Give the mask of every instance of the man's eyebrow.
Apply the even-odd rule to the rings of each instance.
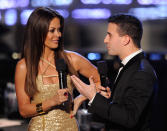
[[[106,33],[111,36],[111,33],[109,32]]]

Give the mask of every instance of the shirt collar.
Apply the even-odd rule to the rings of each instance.
[[[142,49],[141,49],[137,51],[124,58],[121,63],[124,65],[126,65],[129,61],[130,60],[135,56],[143,51]]]

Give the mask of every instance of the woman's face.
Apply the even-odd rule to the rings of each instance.
[[[54,49],[58,47],[59,41],[62,34],[61,34],[60,30],[61,26],[60,23],[60,19],[56,17],[55,17],[50,23],[47,35],[45,41],[45,47],[52,49]]]

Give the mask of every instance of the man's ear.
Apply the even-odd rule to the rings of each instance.
[[[123,38],[123,45],[125,46],[129,44],[131,39],[130,38],[128,35],[124,35]]]

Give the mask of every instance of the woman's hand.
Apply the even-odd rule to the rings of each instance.
[[[74,100],[74,104],[72,114],[71,112],[71,117],[75,116],[80,106],[83,102],[83,100],[84,102],[87,98],[81,95],[77,96]]]
[[[68,100],[68,90],[66,89],[59,89],[56,94],[57,95],[55,95],[51,98],[52,104],[53,106],[60,105],[64,102]]]

